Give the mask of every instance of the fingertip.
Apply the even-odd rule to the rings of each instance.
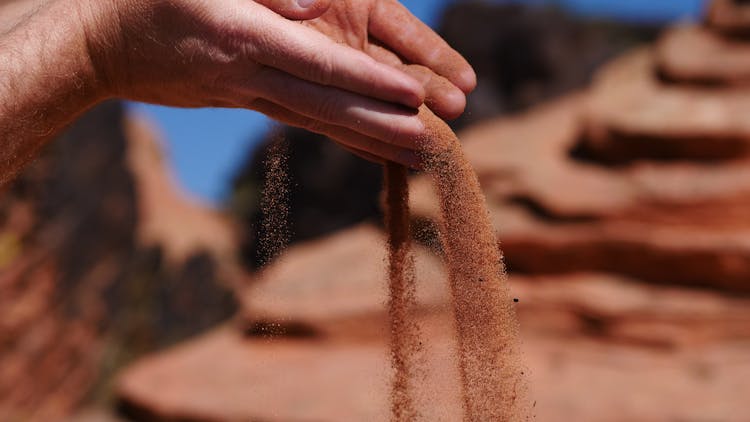
[[[332,0],[297,0],[301,8],[305,10],[306,15],[305,20],[315,19],[323,15],[331,6]]]
[[[409,118],[409,123],[406,127],[406,129],[404,132],[404,137],[409,141],[406,143],[413,143],[417,139],[421,138],[424,134],[426,129],[424,122],[419,117],[416,113],[415,115]]]
[[[471,92],[477,87],[477,77],[475,72],[473,68],[467,64],[467,68],[460,72],[457,77],[456,84],[463,92],[465,95]]]
[[[461,116],[465,110],[466,104],[467,104],[466,97],[462,90],[454,86],[452,89],[443,89],[438,93],[439,97],[432,99],[428,98],[427,103],[428,107],[436,113],[440,117],[446,120],[452,120]]]
[[[424,104],[427,96],[426,91],[423,85],[414,79],[409,77],[413,81],[409,89],[409,93],[405,96],[404,100],[404,105],[416,109]]]
[[[410,108],[418,108],[424,103],[427,96],[426,90],[422,83],[409,74],[393,67],[385,65],[383,66],[387,66],[388,70],[392,74],[392,80],[397,80],[396,84],[398,87],[399,92],[397,93],[395,98],[387,99],[401,104]],[[395,78],[393,78],[394,75],[399,75]]]

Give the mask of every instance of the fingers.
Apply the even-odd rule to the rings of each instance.
[[[419,65],[404,65],[394,53],[382,47],[375,44],[368,45],[368,53],[378,61],[394,66],[402,70],[422,83],[425,90],[426,96],[425,103],[433,112],[443,119],[450,120],[457,118],[464,112],[466,105],[466,95],[457,87],[447,79],[436,74],[426,67]]]
[[[332,86],[363,95],[389,102],[399,103],[412,108],[417,108],[424,102],[424,91],[422,86],[408,75],[390,66],[378,62],[363,52],[335,42],[323,34],[307,26],[295,24],[274,14],[270,10],[260,7],[245,17],[250,20],[249,27],[258,32],[252,45],[246,46],[253,60],[288,73],[302,79],[326,86]]]
[[[294,112],[324,123],[347,128],[372,138],[404,148],[414,148],[415,140],[424,133],[424,125],[417,116],[416,110],[407,109],[334,88],[322,86],[299,79],[274,69],[266,68],[255,75],[251,81],[252,88],[239,87],[238,90],[249,89],[249,96],[257,96],[268,100]]]
[[[254,0],[284,17],[288,19],[297,20],[309,20],[318,18],[326,12],[330,6],[332,0]]]
[[[404,65],[403,61],[393,52],[387,48],[383,47],[377,40],[371,39],[367,46],[367,53],[372,57],[378,61],[389,65],[398,68]]]
[[[420,21],[396,0],[380,0],[375,3],[370,20],[370,33],[384,43],[396,53],[411,63],[424,65],[440,75],[448,79],[465,93],[471,92],[476,87],[476,76],[473,70],[466,60],[429,27]]]
[[[286,108],[267,100],[260,99],[253,102],[251,108],[283,123],[302,128],[328,136],[351,151],[356,151],[357,155],[369,160],[381,163],[385,161],[393,161],[412,168],[420,169],[420,159],[416,151],[391,145],[346,128],[320,122],[310,118],[291,111]]]
[[[424,66],[416,65],[403,66],[404,71],[422,82],[426,92],[426,97],[425,104],[436,114],[443,119],[450,120],[458,118],[464,112],[466,105],[466,96],[463,92],[447,79],[436,74]]]

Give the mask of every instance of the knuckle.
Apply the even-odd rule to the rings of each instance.
[[[301,127],[306,130],[316,133],[321,134],[325,134],[325,130],[326,126],[324,123],[319,120],[314,119],[310,118],[306,118]]]
[[[416,117],[402,122],[394,123],[389,127],[388,139],[389,143],[397,146],[406,147],[415,143],[417,139],[424,136],[424,126]]]
[[[404,136],[403,130],[400,125],[394,123],[390,125],[387,140],[391,144],[399,144]]]
[[[336,121],[340,118],[341,110],[341,101],[338,96],[333,95],[327,96],[319,101],[317,108],[317,114],[320,120],[331,123]]]
[[[311,75],[310,76],[313,81],[325,86],[331,85],[333,81],[334,65],[333,58],[328,54],[322,51],[315,51],[310,54],[312,54],[310,62],[314,64],[310,68]]]
[[[436,47],[428,49],[423,53],[425,54],[424,61],[428,64],[434,66],[440,64],[446,60],[446,56],[445,51]]]

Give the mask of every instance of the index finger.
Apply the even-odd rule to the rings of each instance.
[[[260,41],[247,46],[251,51],[252,58],[264,65],[272,67],[302,79],[326,86],[332,86],[369,97],[389,102],[399,103],[412,108],[416,108],[423,104],[425,95],[423,86],[412,77],[392,67],[377,61],[363,52],[335,42],[323,34],[309,27],[290,21],[262,7],[249,18],[256,22],[250,28],[259,28],[261,32],[255,39]]]
[[[412,64],[418,64],[428,67],[433,71],[449,80],[465,93],[471,92],[476,86],[476,75],[467,61],[444,40],[429,27],[418,19],[407,9],[396,0],[379,0],[375,5],[371,13],[369,29],[370,33]]]

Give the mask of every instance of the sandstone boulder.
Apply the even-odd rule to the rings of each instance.
[[[585,121],[588,153],[598,159],[617,163],[641,159],[713,161],[747,156],[750,149],[750,121],[746,117],[750,111],[750,98],[744,90],[726,88],[677,86],[660,83],[656,75],[656,64],[653,50],[649,48],[640,48],[624,55],[604,67],[597,75],[592,86]]]
[[[362,225],[330,236],[291,247],[279,262],[263,271],[259,279],[243,292],[243,317],[250,331],[260,334],[282,333],[315,336],[382,336],[387,332],[386,319],[387,287],[385,237],[379,229],[370,225]],[[417,298],[420,312],[428,313],[443,312],[449,303],[447,279],[440,260],[416,243],[414,247],[418,283]]]

